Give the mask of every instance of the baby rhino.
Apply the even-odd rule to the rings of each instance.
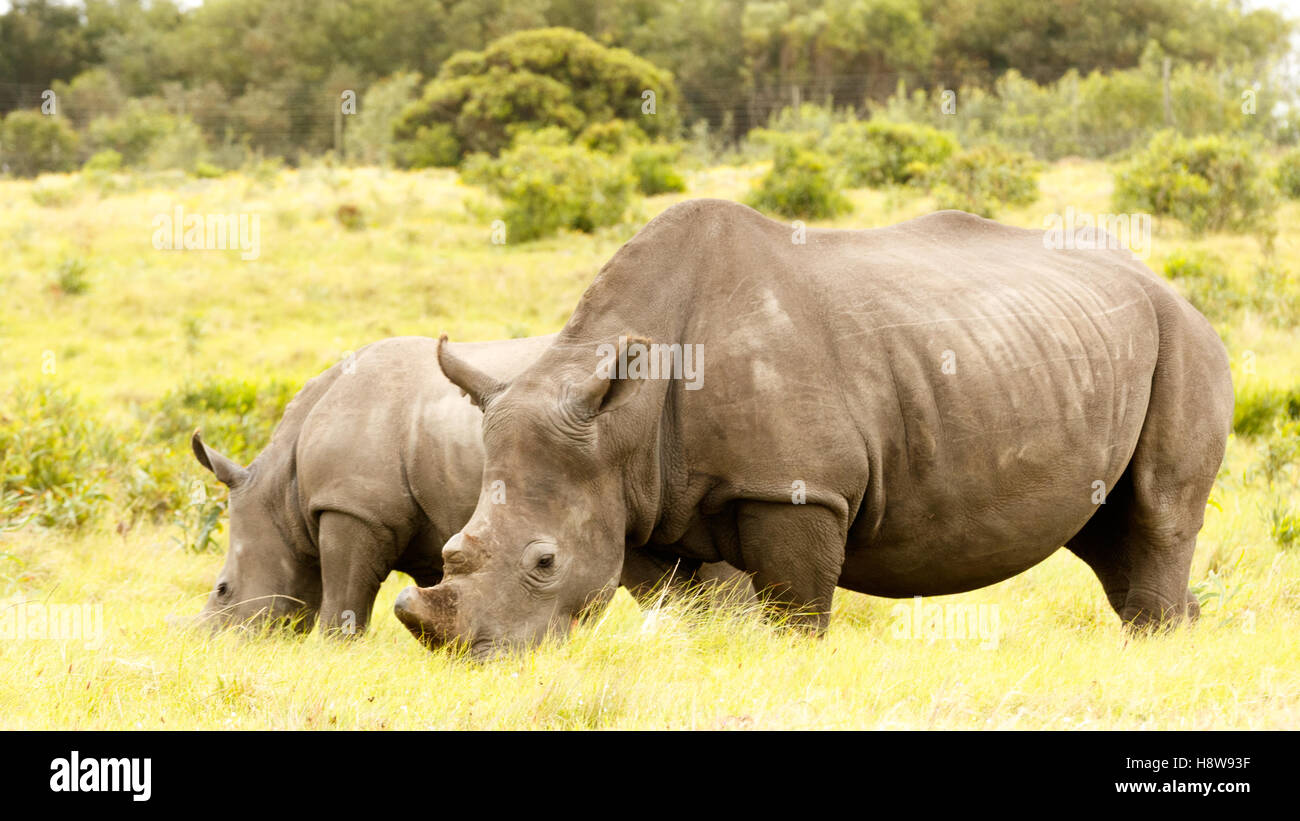
[[[308,633],[318,620],[323,630],[352,635],[365,631],[379,587],[393,569],[407,573],[422,587],[442,581],[442,545],[468,522],[478,500],[484,456],[480,438],[481,412],[440,373],[436,340],[422,337],[398,337],[375,342],[308,382],[288,406],[268,446],[245,468],[207,445],[197,430],[191,439],[195,458],[229,488],[230,545],[226,560],[199,621],[214,628],[274,620]],[[511,378],[537,359],[554,336],[457,345],[457,353],[502,380]],[[673,566],[642,560],[629,564],[623,581],[635,592],[645,591]],[[699,579],[717,579],[735,572],[726,567],[703,569]]]

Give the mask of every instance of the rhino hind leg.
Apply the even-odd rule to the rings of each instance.
[[[1152,382],[1151,396],[1138,441],[1126,472],[1092,520],[1067,545],[1094,569],[1122,621],[1134,630],[1166,626],[1199,616],[1199,604],[1187,586],[1198,534],[1203,524],[1206,505],[1225,452],[1232,414],[1232,387],[1222,346],[1194,333],[1165,345]]]
[[[1127,471],[1108,495],[1105,502],[1079,532],[1065,546],[1089,566],[1097,576],[1110,605],[1122,619],[1128,596],[1130,568],[1128,558],[1132,546],[1128,534],[1128,522],[1132,509],[1132,486]]]
[[[753,587],[761,599],[789,617],[792,624],[822,635],[828,627],[833,594],[843,568],[845,551],[846,529],[840,516],[823,506],[762,502],[743,502],[737,509],[737,526],[744,569],[753,574]]]
[[[378,591],[397,558],[394,537],[389,529],[372,527],[360,519],[343,513],[330,511],[322,514],[320,528],[320,547],[323,593],[319,621],[322,632],[335,636],[348,637],[362,634],[366,630]]]
[[[1105,504],[1066,546],[1089,566],[1098,577],[1109,603],[1125,624],[1136,630],[1172,624],[1183,618],[1194,619],[1199,615],[1199,604],[1186,587],[1200,521],[1198,511],[1160,499],[1142,499],[1127,473],[1107,496]],[[1204,495],[1198,504],[1203,509]]]

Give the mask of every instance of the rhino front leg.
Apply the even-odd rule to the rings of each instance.
[[[741,555],[747,570],[753,573],[753,585],[759,596],[788,615],[792,622],[820,635],[827,629],[833,596],[844,562],[846,531],[836,513],[822,506],[761,502],[744,502],[739,508],[737,518]]]
[[[660,593],[666,588],[674,592],[681,592],[694,577],[701,565],[700,561],[674,557],[655,544],[649,544],[639,548],[627,547],[619,584],[623,585],[642,608],[652,606]]]
[[[321,516],[320,535],[320,549],[323,592],[319,621],[322,633],[347,637],[362,634],[366,630],[378,590],[395,562],[397,552],[393,535],[385,528],[376,528],[350,515],[336,512],[326,512]]]

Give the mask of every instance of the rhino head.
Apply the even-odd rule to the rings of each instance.
[[[240,465],[204,443],[197,430],[190,441],[196,459],[229,489],[230,546],[222,569],[196,624],[216,631],[236,624],[257,628],[268,623],[293,626],[297,631],[307,633],[313,628],[322,593],[319,567],[295,551],[285,530],[284,517],[275,515],[276,500],[259,490],[253,470]]]
[[[399,620],[431,648],[454,642],[468,647],[475,657],[486,657],[504,649],[532,647],[548,636],[565,636],[580,617],[601,610],[617,589],[630,527],[630,494],[658,494],[658,464],[647,460],[645,441],[653,442],[658,410],[635,399],[644,380],[622,378],[586,346],[555,346],[507,385],[474,368],[451,353],[443,336],[437,351],[442,372],[483,410],[482,430],[485,460],[478,506],[466,525],[443,547],[444,579],[431,588],[408,587],[400,593],[394,607]]]

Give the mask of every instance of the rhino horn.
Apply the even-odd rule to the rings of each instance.
[[[248,469],[242,466],[208,446],[202,440],[200,430],[195,430],[191,442],[193,451],[199,463],[212,472],[223,484],[232,489],[236,487],[246,480],[249,474]]]
[[[482,409],[497,395],[505,389],[506,385],[493,377],[479,370],[456,356],[449,350],[447,334],[442,334],[438,341],[437,351],[438,363],[443,373],[449,380],[466,394],[475,405]]]

